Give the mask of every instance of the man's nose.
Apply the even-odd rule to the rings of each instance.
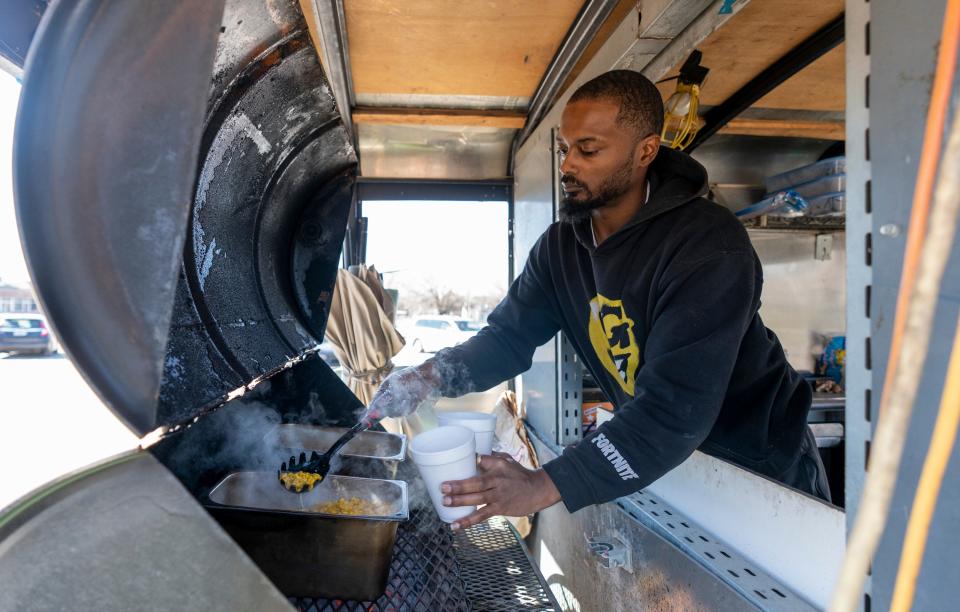
[[[561,162],[559,166],[559,170],[561,177],[566,176],[570,176],[575,177],[577,173],[575,166],[571,161],[571,155],[567,155],[561,158]]]

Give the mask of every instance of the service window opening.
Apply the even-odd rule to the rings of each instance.
[[[509,207],[507,201],[435,201],[396,200],[392,201],[362,201],[362,215],[367,218],[366,264],[375,266],[382,275],[385,288],[396,291],[397,309],[397,328],[406,340],[406,347],[393,361],[398,366],[418,364],[442,348],[463,342],[485,325],[486,318],[507,292],[509,274],[508,221]]]

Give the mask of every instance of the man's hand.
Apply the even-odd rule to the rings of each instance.
[[[485,505],[472,514],[451,524],[453,530],[464,529],[497,515],[514,516],[525,516],[553,505],[561,499],[559,492],[547,473],[542,470],[528,470],[507,454],[495,452],[491,455],[480,456],[479,475],[468,479],[442,483],[441,490],[445,496],[443,502],[445,506],[460,506]]]
[[[426,362],[420,366],[406,368],[395,371],[385,378],[362,418],[373,421],[385,417],[402,417],[414,413],[425,401],[439,397],[439,381],[430,362]]]

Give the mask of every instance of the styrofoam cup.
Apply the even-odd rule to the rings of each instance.
[[[466,412],[456,411],[452,412],[437,413],[437,417],[440,425],[445,426],[453,425],[467,428],[475,432],[477,454],[488,455],[492,453],[496,424],[496,415],[477,412]]]
[[[440,488],[443,482],[464,479],[475,476],[477,472],[476,451],[476,442],[473,430],[458,426],[442,426],[417,435],[409,445],[410,453],[424,481],[434,506],[442,521],[449,523],[468,516],[476,510],[476,506],[450,507],[444,506],[442,502],[444,496]]]

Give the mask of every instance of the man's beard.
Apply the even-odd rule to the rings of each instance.
[[[558,213],[560,220],[569,223],[574,224],[590,219],[592,211],[606,206],[629,190],[632,176],[633,156],[632,152],[630,158],[616,171],[602,182],[595,193],[584,184],[571,177],[565,177],[561,179],[562,184],[575,186],[581,189],[577,193],[570,196],[563,196],[560,202]],[[576,198],[581,195],[585,196],[585,200]]]

